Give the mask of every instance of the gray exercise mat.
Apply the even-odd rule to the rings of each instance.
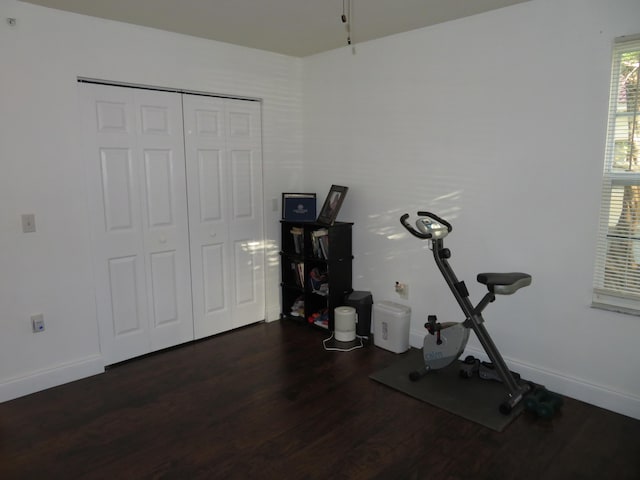
[[[416,382],[412,382],[409,378],[409,373],[420,368],[423,364],[422,349],[412,349],[408,352],[400,355],[398,360],[391,365],[369,376],[370,378],[410,396],[485,426],[496,431],[501,431],[514,419],[521,413],[523,408],[521,404],[515,407],[509,415],[504,415],[499,412],[499,406],[507,396],[507,392],[501,383],[489,380],[483,380],[476,376],[469,379],[461,378],[459,374],[459,362],[455,362],[447,368],[431,372]]]

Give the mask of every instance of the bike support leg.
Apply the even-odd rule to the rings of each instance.
[[[520,402],[530,387],[526,384],[520,385],[514,378],[497,348],[483,324],[484,321],[480,312],[493,300],[493,294],[484,297],[476,308],[471,303],[465,288],[460,288],[461,285],[447,260],[441,239],[435,239],[432,248],[435,261],[463,312],[466,316],[465,326],[472,328],[486,353],[496,369],[508,392],[508,398],[499,409],[504,413],[509,413],[514,406]]]

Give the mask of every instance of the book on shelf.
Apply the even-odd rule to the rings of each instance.
[[[304,263],[300,262],[291,262],[291,268],[294,272],[294,276],[296,281],[296,285],[301,288],[304,288],[304,278],[305,280],[304,271]]]
[[[311,234],[313,253],[316,258],[323,259],[329,259],[329,241],[328,230],[324,228],[313,231]]]
[[[304,243],[303,236],[304,231],[303,228],[297,227],[292,227],[290,231],[292,235],[295,252],[297,254],[303,254],[303,247]]]

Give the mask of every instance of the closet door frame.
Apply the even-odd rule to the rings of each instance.
[[[264,203],[262,181],[261,101],[254,99],[231,99],[201,93],[79,79],[81,92],[88,183],[97,308],[101,350],[107,365],[265,319]],[[211,203],[202,201],[200,191],[207,188],[206,178],[194,177],[192,165],[202,162],[190,156],[184,101],[186,97],[215,100],[223,105],[220,126],[225,136],[220,152],[224,167],[220,206],[226,225],[203,225],[193,217],[203,206],[210,209]],[[205,246],[218,257],[225,270],[219,281],[222,307],[213,308],[215,319],[203,315],[206,294],[211,301],[211,287],[204,284],[205,275],[214,265],[193,252],[196,247],[201,251]],[[103,105],[113,109],[111,131],[104,129],[105,119],[100,119],[95,105],[96,91],[107,92]],[[163,126],[181,134],[181,145],[163,142]],[[163,114],[163,108],[153,104],[155,97],[170,98],[171,119]],[[204,236],[215,242],[194,242],[195,233],[204,229]],[[242,185],[251,187],[250,196],[243,196]],[[145,128],[144,111],[148,115],[147,135],[140,134]],[[172,185],[170,190],[156,188],[158,184]],[[104,158],[105,152],[114,154],[113,161]],[[107,206],[108,193],[115,202]],[[108,182],[105,177],[110,167],[112,171]],[[234,169],[241,181],[234,181]]]

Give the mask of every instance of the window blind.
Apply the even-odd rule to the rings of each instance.
[[[614,45],[613,54],[608,123],[603,174],[602,194],[594,278],[593,306],[640,315],[640,160],[637,156],[640,152],[640,35],[630,37],[620,37]]]

